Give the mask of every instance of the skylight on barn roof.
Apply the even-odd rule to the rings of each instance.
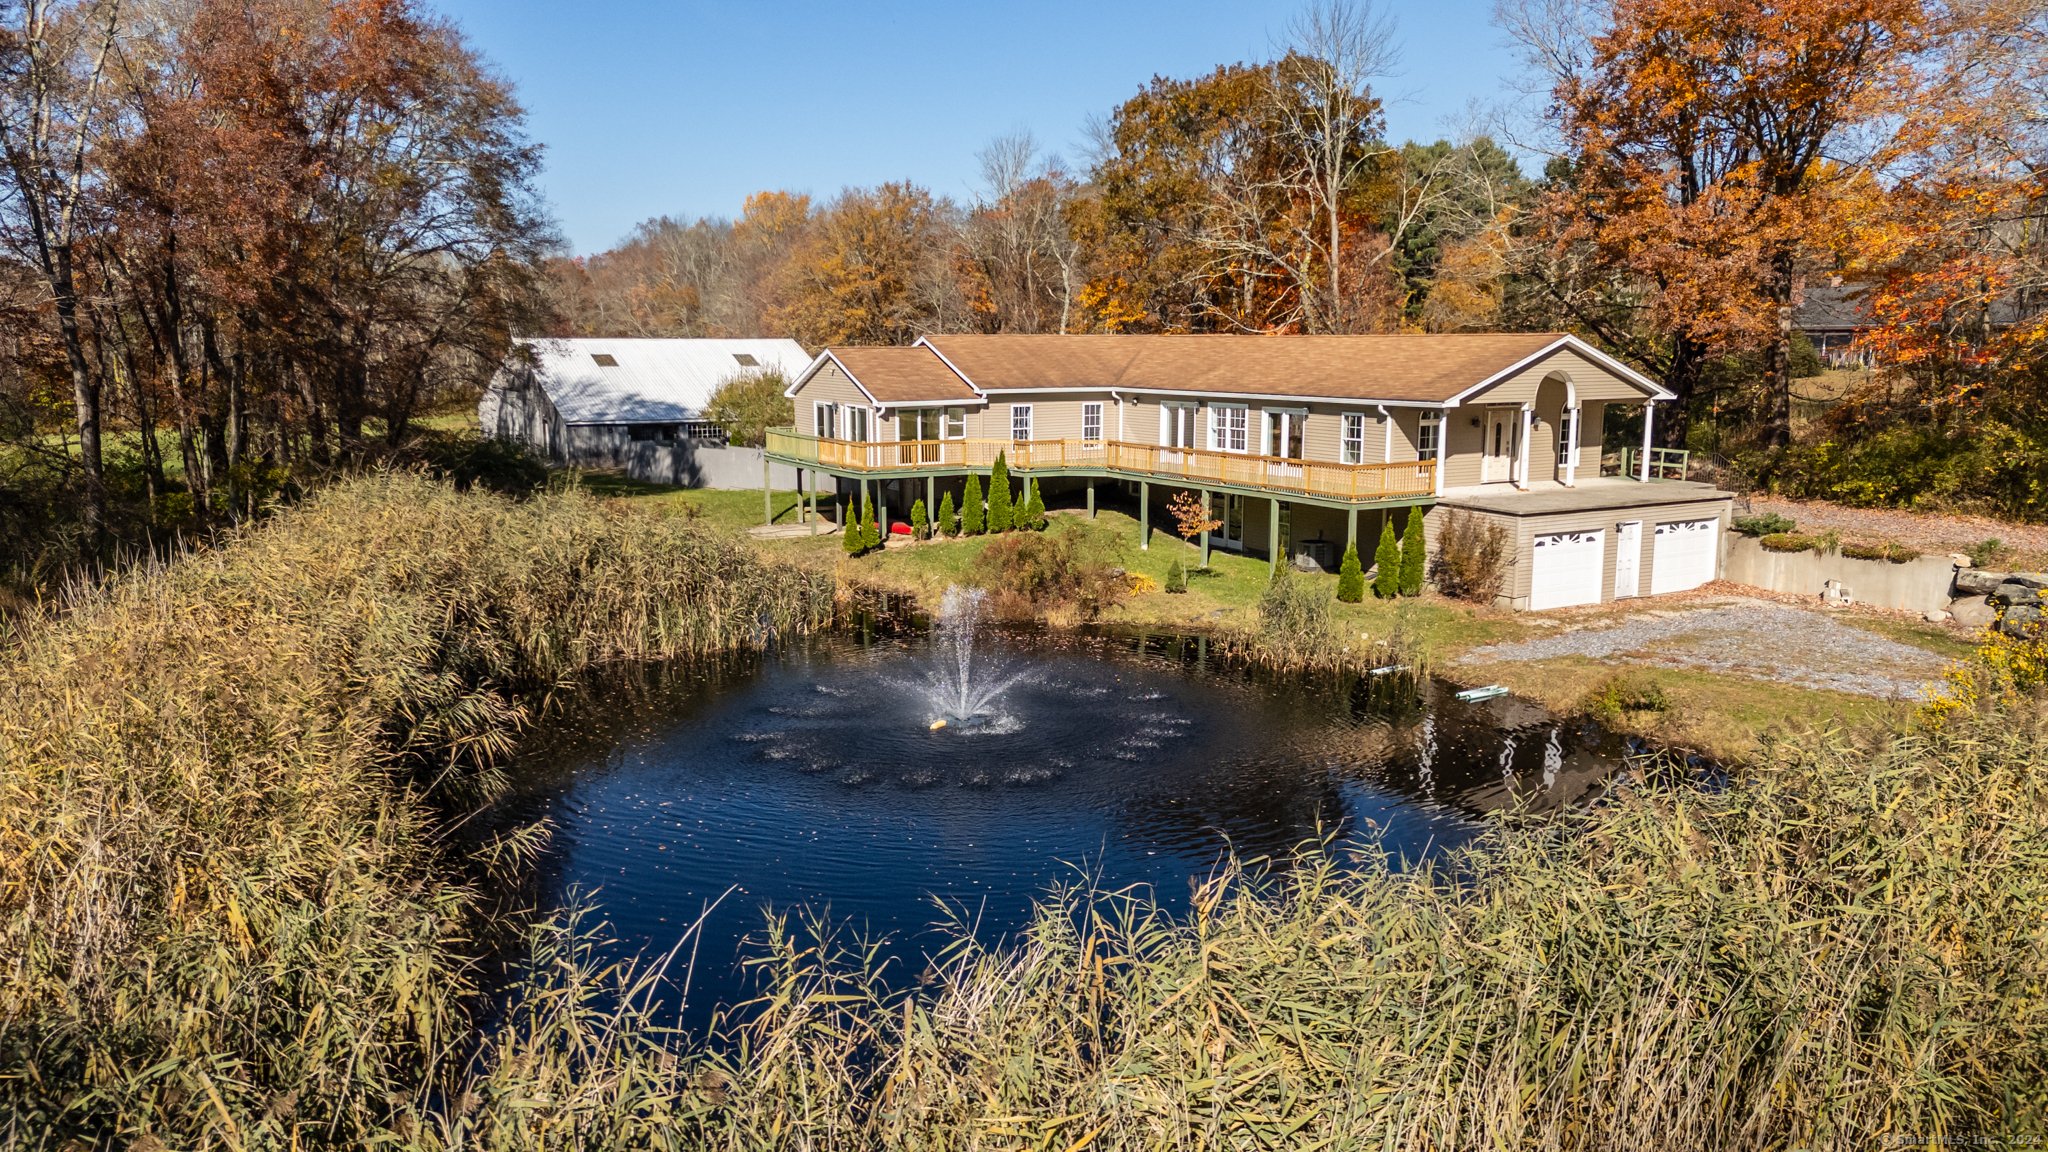
[[[599,353],[594,353],[592,356],[593,361],[599,366],[604,367],[617,367],[618,363],[615,357],[611,354]]]
[[[734,358],[740,366],[753,367],[758,366],[758,361],[754,355],[742,353],[735,353]]]

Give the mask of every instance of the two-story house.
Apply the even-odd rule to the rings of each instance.
[[[812,493],[831,477],[830,500],[872,496],[885,517],[901,520],[920,497],[933,509],[946,491],[959,503],[967,475],[986,476],[999,451],[1020,482],[1036,477],[1047,496],[1084,490],[1092,513],[1099,483],[1117,483],[1136,501],[1147,546],[1174,492],[1200,492],[1223,525],[1202,543],[1282,562],[1303,554],[1332,569],[1353,540],[1367,563],[1384,519],[1423,505],[1431,543],[1447,509],[1459,508],[1506,527],[1512,560],[1502,602],[1539,609],[1687,589],[1716,578],[1730,495],[1682,479],[1683,455],[1649,448],[1654,405],[1671,397],[1660,385],[1572,335],[1550,333],[1352,336],[953,335],[924,337],[911,347],[828,347],[794,382],[795,426],[770,432],[769,458],[804,469]],[[1628,476],[1601,476],[1599,466],[1605,410],[1618,404],[1643,408],[1644,444],[1626,455]]]

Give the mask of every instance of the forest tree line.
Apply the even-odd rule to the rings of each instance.
[[[905,343],[925,333],[1579,331],[1678,392],[1659,436],[1684,446],[1708,411],[1740,414],[1747,440],[1784,470],[1792,460],[1791,312],[1803,285],[1836,278],[1856,289],[1876,322],[1867,342],[1897,372],[1842,407],[1843,433],[1910,425],[1953,442],[1992,427],[2019,478],[2007,505],[2038,516],[2048,452],[2040,431],[2042,140],[2045,0],[1499,0],[1495,20],[1524,50],[1530,116],[1433,142],[1389,140],[1381,94],[1399,68],[1395,29],[1362,0],[1316,0],[1268,58],[1150,82],[1091,126],[1086,154],[1069,165],[1019,133],[982,150],[977,192],[961,203],[905,180],[818,197],[777,189],[750,196],[737,218],[649,219],[610,252],[569,259],[535,185],[541,159],[513,93],[451,24],[401,0],[74,0],[0,6],[0,524],[21,540],[58,525],[90,552],[125,530],[235,514],[293,478],[403,449],[419,415],[472,400],[518,335],[789,336],[809,345]]]

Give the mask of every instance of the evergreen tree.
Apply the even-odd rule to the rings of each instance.
[[[920,540],[927,539],[930,534],[930,525],[925,502],[921,497],[914,502],[911,512],[911,521],[913,529],[913,538]]]
[[[853,515],[850,502],[841,509],[841,518],[844,528],[842,543],[843,550],[849,555],[857,555],[865,550],[865,542],[859,523]]]
[[[1187,589],[1187,574],[1180,557],[1175,557],[1167,570],[1164,589],[1168,593],[1185,593]]]
[[[937,524],[935,526],[937,532],[949,537],[958,536],[960,527],[950,491],[942,496],[939,508]]]
[[[985,517],[981,485],[977,476],[970,474],[967,479],[961,516],[963,535],[974,536],[982,534],[985,530]]]
[[[988,531],[993,532],[1007,532],[1013,528],[1014,508],[1013,494],[1009,486],[1009,474],[1004,453],[1000,451],[992,469],[988,497]]]
[[[863,518],[862,535],[866,548],[871,550],[881,547],[882,539],[873,503],[869,500],[863,500]]]
[[[1373,594],[1379,598],[1392,598],[1398,595],[1401,559],[1401,552],[1391,522],[1391,515],[1383,518],[1383,529],[1376,553],[1378,569],[1373,582]]]
[[[1411,507],[1406,529],[1402,543],[1399,591],[1402,596],[1415,596],[1421,594],[1425,572],[1425,549],[1422,511],[1420,507]]]
[[[1336,595],[1340,601],[1351,603],[1361,602],[1365,592],[1365,582],[1362,566],[1355,545],[1348,546],[1341,563]]]
[[[1022,519],[1022,526],[1035,530],[1042,530],[1046,525],[1047,519],[1038,479],[1032,478],[1027,489],[1029,494]]]

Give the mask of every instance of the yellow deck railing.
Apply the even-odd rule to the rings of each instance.
[[[1436,463],[1431,461],[1352,465],[1105,440],[1043,440],[1023,441],[980,439],[861,442],[821,439],[784,428],[767,430],[767,452],[785,460],[851,471],[872,472],[937,468],[988,468],[1002,452],[1010,468],[1020,471],[1060,468],[1096,469],[1202,485],[1245,487],[1342,499],[1366,500],[1433,493]]]

